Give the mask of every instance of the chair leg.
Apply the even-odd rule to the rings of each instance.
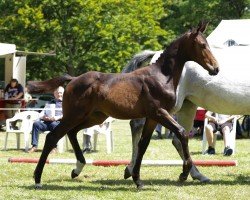
[[[236,130],[237,122],[237,118],[234,118],[233,124],[233,128],[231,132],[230,133],[230,146],[233,150],[233,154],[237,153],[236,152]]]
[[[215,149],[216,145],[217,137],[217,133],[214,133],[213,138],[213,146]]]
[[[57,148],[59,153],[63,153],[64,151],[64,139],[66,138],[62,137],[58,142],[57,144]]]
[[[233,154],[235,154],[236,150],[236,132],[232,132],[231,141],[231,147],[233,150]]]
[[[112,148],[113,143],[112,138],[112,131],[108,131],[110,132],[106,132],[105,136],[106,134],[106,141],[107,153],[111,153],[113,150],[113,146]]]
[[[202,147],[202,154],[205,154],[206,149],[207,145],[207,139],[205,129],[205,127],[203,133]]]
[[[67,152],[69,150],[68,143],[68,139],[67,135],[63,136],[65,137],[66,149]]]
[[[8,135],[10,133],[6,132],[5,141],[4,146],[4,150],[7,150],[7,147]]]
[[[31,133],[27,132],[24,132],[24,146],[25,144],[24,148],[27,153],[29,146],[29,134]]]
[[[114,132],[110,131],[110,135],[111,145],[111,152],[115,151],[114,150],[114,140],[113,133]]]
[[[17,149],[20,149],[20,133],[16,133],[16,137],[17,145]]]
[[[93,136],[93,150],[96,151],[97,147],[98,133],[94,133]]]
[[[233,154],[235,154],[235,146],[236,138],[235,140],[236,136],[236,131],[231,131],[226,137],[226,138],[228,141],[228,146],[233,150]]]

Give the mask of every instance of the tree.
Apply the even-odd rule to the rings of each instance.
[[[196,26],[200,20],[206,20],[210,22],[210,24],[206,33],[208,34],[219,24],[221,20],[226,19],[238,19],[247,17],[247,14],[249,14],[250,5],[249,4],[250,0],[169,0],[164,2],[164,6],[165,12],[170,13],[165,16],[160,20],[162,28],[170,32],[174,33],[171,37],[175,37],[189,28]]]
[[[65,1],[61,0],[31,0],[17,1],[12,0],[0,2],[0,9],[5,11],[2,15],[1,23],[3,28],[0,29],[0,35],[5,35],[1,39],[2,41],[15,43],[19,49],[32,51],[45,52],[52,51],[56,53],[56,57],[45,58],[31,57],[28,58],[28,78],[37,78],[41,79],[51,77],[60,72],[66,72],[72,75],[79,74],[91,70],[95,70],[109,72],[119,72],[125,65],[132,55],[143,49],[160,49],[161,47],[158,41],[159,36],[164,38],[167,34],[159,25],[159,19],[163,16],[164,12],[161,0],[150,1],[144,0],[140,1],[130,0],[69,0]]]

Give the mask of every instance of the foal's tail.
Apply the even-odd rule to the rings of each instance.
[[[28,81],[27,87],[29,92],[32,93],[45,93],[54,92],[56,88],[60,87],[58,86],[63,86],[65,82],[68,82],[75,78],[67,74],[64,75],[59,77],[56,77],[49,80],[41,81]]]
[[[143,66],[143,63],[147,62],[155,55],[157,51],[156,51],[147,50],[143,51],[135,55],[134,56],[124,68],[123,67],[122,73],[128,73],[140,68]]]

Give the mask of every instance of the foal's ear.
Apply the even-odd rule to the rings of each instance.
[[[203,20],[201,21],[200,21],[198,25],[197,32],[198,34],[199,31],[203,33],[203,31],[204,33],[206,29],[209,23],[209,22]]]
[[[199,34],[199,32],[203,33],[203,31],[204,33],[207,27],[208,24],[209,23],[203,20],[201,21],[200,21],[197,28],[192,30],[192,35],[195,39]]]

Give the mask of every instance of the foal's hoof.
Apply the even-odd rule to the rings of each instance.
[[[75,173],[73,169],[71,173],[71,178],[73,179],[77,177],[79,175]]]
[[[182,173],[181,173],[179,177],[179,181],[182,182],[186,181],[187,180],[187,176]]]
[[[124,179],[129,179],[127,178],[131,177],[131,174],[128,168],[128,166],[127,166],[124,171]]]
[[[35,189],[37,190],[42,189],[42,185],[39,183],[40,184],[35,184]]]

